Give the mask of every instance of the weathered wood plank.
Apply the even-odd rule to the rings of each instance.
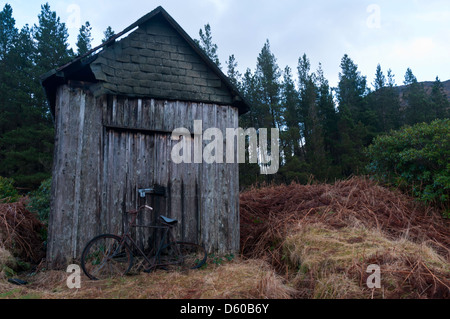
[[[226,164],[226,143],[224,140],[224,164],[188,163],[175,164],[171,158],[172,147],[179,141],[171,141],[171,130],[178,127],[188,128],[193,135],[193,120],[203,120],[203,130],[216,127],[222,130],[225,139],[227,127],[238,127],[238,111],[234,108],[209,104],[147,99],[135,99],[112,96],[94,97],[80,88],[63,87],[58,90],[55,118],[56,133],[52,207],[48,250],[50,258],[63,262],[68,258],[78,257],[87,240],[100,233],[120,233],[123,229],[122,221],[124,212],[145,203],[155,207],[154,214],[144,213],[138,220],[144,224],[158,224],[158,215],[164,215],[180,220],[176,235],[181,240],[196,241],[206,246],[208,250],[218,252],[239,251],[239,197],[238,164]],[[160,185],[166,187],[167,192],[165,197],[151,195],[144,199],[139,198],[137,189],[150,187]],[[134,234],[143,247],[148,248],[147,237],[159,235],[146,230],[141,230]],[[190,139],[193,160],[195,142],[199,137],[192,135]],[[212,141],[202,140],[201,150]]]
[[[68,157],[63,153],[69,146],[68,128],[67,122],[69,99],[69,91],[67,86],[59,86],[57,94],[57,100],[55,112],[55,123],[56,127],[53,171],[51,207],[49,221],[48,243],[47,250],[47,257],[50,261],[50,265],[57,265],[65,262],[64,249],[70,248],[64,243],[68,243],[67,233],[64,232],[64,224],[65,216],[70,199],[66,201],[59,196],[59,192],[67,193],[71,191],[70,182],[64,178],[66,174],[65,165]]]
[[[85,100],[83,131],[82,133],[83,141],[81,151],[78,153],[80,166],[80,172],[79,183],[84,186],[79,188],[79,194],[77,200],[78,209],[74,211],[77,215],[78,222],[77,233],[77,244],[74,248],[74,259],[81,253],[87,240],[98,234],[98,221],[100,205],[101,191],[99,186],[102,174],[101,166],[101,150],[100,148],[103,132],[101,124],[103,100],[99,97],[98,101],[90,94],[85,94],[81,97]],[[88,107],[93,105],[97,107]]]
[[[225,138],[226,130],[222,129],[223,139],[221,142],[223,152],[221,158],[222,164],[217,165],[217,180],[220,182],[216,191],[216,201],[217,209],[216,213],[218,216],[217,220],[218,242],[218,251],[221,253],[225,253],[227,249],[228,243],[228,202],[227,204],[229,181],[226,172],[227,165],[225,156],[226,146]],[[223,128],[227,127],[226,109],[218,105],[216,112],[216,123],[217,127]]]

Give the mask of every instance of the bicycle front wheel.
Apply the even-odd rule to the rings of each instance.
[[[131,268],[133,263],[133,256],[129,247],[126,243],[121,241],[121,238],[115,235],[105,234],[93,238],[84,248],[81,258],[81,266],[85,274],[92,280],[99,280],[126,275]]]
[[[166,245],[162,248],[158,258],[160,266],[161,267],[168,270],[178,271],[182,271],[192,269],[198,269],[206,263],[207,257],[207,253],[205,248],[197,244],[184,242],[173,242]]]

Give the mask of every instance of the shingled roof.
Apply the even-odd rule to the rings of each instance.
[[[87,82],[96,84],[90,86],[95,95],[110,94],[134,97],[141,97],[209,103],[233,106],[239,108],[239,114],[244,114],[249,110],[249,106],[238,90],[217,66],[178,24],[162,7],[158,7],[101,45],[65,65],[42,76],[41,82],[45,89],[53,114],[55,109],[56,90],[59,85],[66,84],[71,80]]]

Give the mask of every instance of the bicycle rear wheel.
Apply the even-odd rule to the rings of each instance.
[[[184,242],[173,242],[164,246],[161,250],[158,260],[159,266],[165,269],[169,270],[178,271],[182,271],[192,269],[198,269],[206,263],[207,257],[206,249],[202,246],[197,244]]]
[[[121,238],[115,235],[103,234],[92,239],[84,248],[81,258],[81,266],[85,274],[92,280],[99,280],[126,275],[131,268],[133,263],[133,256],[129,247],[126,243],[121,243]]]

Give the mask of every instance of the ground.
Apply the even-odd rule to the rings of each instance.
[[[126,277],[93,282],[82,276],[80,289],[69,289],[66,282],[70,274],[64,271],[45,270],[43,264],[36,269],[12,274],[7,271],[22,267],[6,249],[0,251],[0,298],[18,299],[25,298],[56,299],[246,299],[408,299],[427,298],[450,299],[450,223],[431,207],[423,205],[397,191],[383,187],[365,178],[354,178],[332,184],[292,185],[268,185],[248,190],[241,194],[241,253],[237,256],[209,256],[206,267],[186,273],[168,272],[161,270],[148,274],[138,272]],[[371,287],[368,283],[373,277],[372,266],[376,266],[380,271],[380,287]],[[15,276],[29,282],[23,287],[7,282],[8,276]],[[23,258],[28,255],[26,249],[22,249]]]

